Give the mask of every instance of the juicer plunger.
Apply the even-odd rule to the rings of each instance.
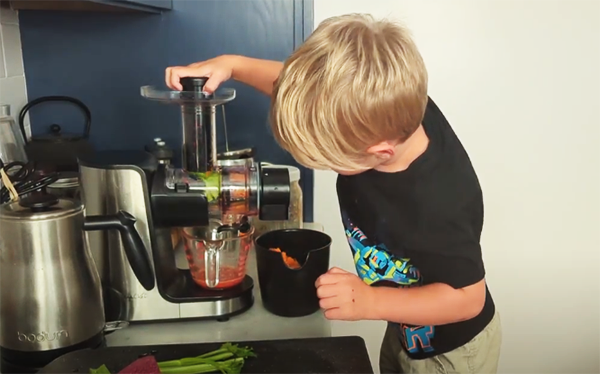
[[[200,101],[195,104],[182,104],[183,150],[183,168],[191,172],[207,172],[215,170],[217,166],[216,125],[216,108],[217,104],[212,103],[213,94],[207,94],[203,92],[203,88],[208,78],[184,78],[180,80],[183,87],[182,96],[189,95],[189,92],[206,99],[206,101]]]

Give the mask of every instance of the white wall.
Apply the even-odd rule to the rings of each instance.
[[[20,110],[27,102],[27,96],[23,61],[21,43],[17,12],[8,8],[6,2],[2,2],[0,9],[0,104],[9,104],[11,107],[11,112],[16,121]],[[26,130],[29,131],[28,115],[25,122]]]
[[[466,147],[478,172],[485,195],[485,226],[482,240],[489,284],[502,318],[504,339],[500,371],[504,373],[599,373],[600,218],[600,2],[596,0],[533,1],[497,0],[412,1],[394,0],[315,0],[315,25],[330,16],[358,12],[401,20],[411,29],[427,64],[430,76],[430,94],[446,115]],[[335,174],[319,171],[315,183],[315,217],[334,238],[333,265],[351,269],[353,265],[342,229],[335,194]],[[359,322],[355,323],[334,323],[333,332],[338,335],[357,334],[365,337],[372,360],[376,364],[384,323]]]

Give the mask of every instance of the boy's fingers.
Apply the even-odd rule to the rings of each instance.
[[[320,299],[333,297],[336,296],[336,287],[332,285],[322,285],[318,287],[317,288],[317,295]]]
[[[318,278],[315,284],[316,288],[326,285],[333,285],[338,283],[343,277],[342,277],[338,274],[325,273]]]
[[[228,78],[221,72],[217,71],[210,75],[208,80],[205,85],[203,91],[209,93],[214,93],[220,85],[220,84],[224,82]]]
[[[328,272],[328,273],[333,274],[348,274],[348,272],[342,269],[337,267],[332,267]]]
[[[339,301],[338,303],[337,297],[330,297],[328,298],[324,298],[319,300],[319,305],[321,309],[327,310],[338,307]]]
[[[176,88],[172,86],[171,81],[172,72],[174,68],[175,67],[167,67],[165,73],[165,82],[168,88],[169,87],[171,89],[176,89]]]
[[[206,69],[201,66],[199,67],[188,66],[186,67],[175,67],[167,68],[166,81],[168,87],[172,89],[181,91],[183,88],[180,82],[180,78],[191,77],[199,77],[208,76]]]

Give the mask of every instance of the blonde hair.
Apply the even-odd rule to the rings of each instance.
[[[314,169],[332,169],[340,171],[366,170],[365,160],[367,148],[385,141],[403,142],[414,133],[421,123],[427,102],[427,72],[421,56],[408,31],[395,23],[383,20],[377,21],[368,15],[352,14],[327,19],[320,24],[312,34],[287,60],[279,77],[274,86],[270,113],[272,130],[279,144],[301,164]]]

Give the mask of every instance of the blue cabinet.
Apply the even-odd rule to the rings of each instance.
[[[172,9],[172,0],[113,0],[114,3],[121,3],[126,6],[140,6],[150,8],[154,8],[159,9],[168,10]]]
[[[181,133],[179,111],[177,107],[150,102],[140,97],[139,86],[151,84],[164,87],[164,71],[167,66],[188,64],[224,54],[237,54],[266,59],[285,60],[312,30],[312,0],[173,0],[173,9],[158,16],[148,16],[143,14],[25,11],[19,13],[24,62],[29,99],[47,95],[69,95],[79,98],[90,107],[92,114],[91,142],[99,149],[140,149],[157,137],[163,138],[173,146],[181,146]],[[237,89],[237,98],[226,106],[230,148],[256,147],[258,160],[281,164],[295,164],[294,159],[277,145],[270,131],[268,122],[269,98],[249,87],[233,82],[227,82],[226,86]],[[80,132],[81,120],[79,114],[50,104],[30,111],[33,134],[43,132],[50,124],[59,123],[66,132]],[[305,216],[310,222],[313,214],[313,171],[301,167],[301,181],[304,194]],[[127,0],[146,3],[154,0]]]
[[[158,13],[164,10],[172,10],[172,0],[11,0],[11,8],[18,10],[42,10],[88,12],[118,12],[116,13],[131,12]]]

